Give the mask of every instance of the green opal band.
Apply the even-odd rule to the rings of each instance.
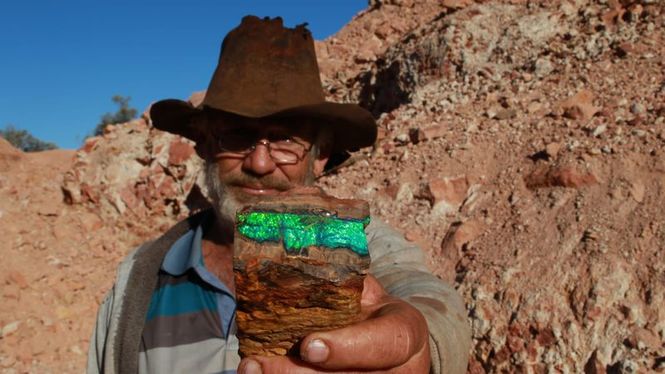
[[[252,211],[247,213],[237,213],[237,228],[238,232],[249,239],[259,242],[283,242],[286,252],[290,254],[297,254],[300,250],[312,246],[323,247],[331,249],[342,248],[348,248],[362,257],[368,256],[367,241],[364,230],[369,222],[369,217],[362,220],[358,219],[342,219],[335,216],[327,216],[308,213],[301,214]]]

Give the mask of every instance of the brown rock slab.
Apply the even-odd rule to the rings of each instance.
[[[119,195],[122,201],[129,209],[134,210],[138,209],[139,201],[136,197],[133,187],[130,185],[128,185],[119,191]]]
[[[471,0],[443,0],[442,5],[447,8],[454,9],[461,9],[473,3],[473,1]]]
[[[602,109],[593,105],[594,93],[588,90],[584,89],[578,92],[573,96],[562,102],[561,105],[564,111],[564,116],[571,119],[588,121],[598,112]]]
[[[455,268],[462,257],[462,253],[464,246],[480,236],[485,228],[483,223],[478,220],[471,220],[464,222],[456,222],[451,224],[442,241],[440,250],[441,258],[441,271],[438,273],[443,279],[452,283],[454,281],[456,274]]]
[[[545,187],[558,187],[579,188],[596,184],[598,183],[596,176],[590,172],[581,172],[571,166],[565,166],[561,167],[542,167],[538,168],[528,176],[525,181],[528,188],[533,189]]]
[[[422,197],[430,201],[433,206],[438,204],[444,202],[452,206],[459,206],[467,198],[470,185],[467,176],[458,176],[454,177],[434,178],[429,181],[422,192]]]
[[[238,306],[236,316],[240,346],[239,352],[242,357],[257,355],[268,356],[293,354],[298,355],[298,341],[311,332],[343,327],[360,319],[360,301],[365,276],[369,266],[369,256],[361,256],[346,248],[329,248],[318,246],[311,246],[294,251],[287,251],[283,240],[276,242],[267,240],[260,242],[244,236],[237,227],[234,242],[234,273]],[[305,214],[326,217],[333,213],[337,218],[363,219],[369,215],[368,203],[357,200],[343,200],[316,194],[291,195],[245,207],[241,213],[264,212]]]
[[[464,246],[482,234],[484,227],[483,223],[477,220],[470,220],[463,223],[459,223],[453,224],[443,240],[442,245],[442,251],[445,256],[447,252],[454,252],[461,251]]]

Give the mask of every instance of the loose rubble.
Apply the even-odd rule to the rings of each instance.
[[[665,262],[661,253],[665,243],[665,227],[661,207],[665,205],[665,5],[659,1],[446,1],[374,0],[339,33],[317,44],[324,87],[331,100],[361,102],[378,118],[380,138],[375,146],[355,152],[345,166],[317,181],[334,196],[369,199],[373,215],[388,222],[426,250],[433,273],[455,285],[466,301],[474,339],[469,373],[531,372],[636,373],[665,372]],[[89,139],[80,150],[23,154],[0,141],[0,221],[3,232],[2,288],[0,370],[10,372],[81,372],[97,305],[111,284],[116,264],[135,245],[158,234],[170,224],[205,204],[199,161],[188,141],[154,130],[146,118],[109,128],[102,137]]]

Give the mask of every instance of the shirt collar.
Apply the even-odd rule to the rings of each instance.
[[[173,244],[167,253],[162,263],[161,269],[173,276],[180,276],[192,268],[203,265],[202,248],[203,223],[192,229],[191,229],[178,239]]]

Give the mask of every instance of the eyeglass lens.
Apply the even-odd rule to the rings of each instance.
[[[299,139],[291,137],[288,134],[280,132],[271,132],[264,134],[254,130],[253,129],[233,129],[222,132],[217,135],[218,144],[222,151],[234,153],[245,154],[252,150],[257,143],[262,139],[267,139],[271,155],[276,161],[289,162],[293,162],[303,157],[306,149]]]

